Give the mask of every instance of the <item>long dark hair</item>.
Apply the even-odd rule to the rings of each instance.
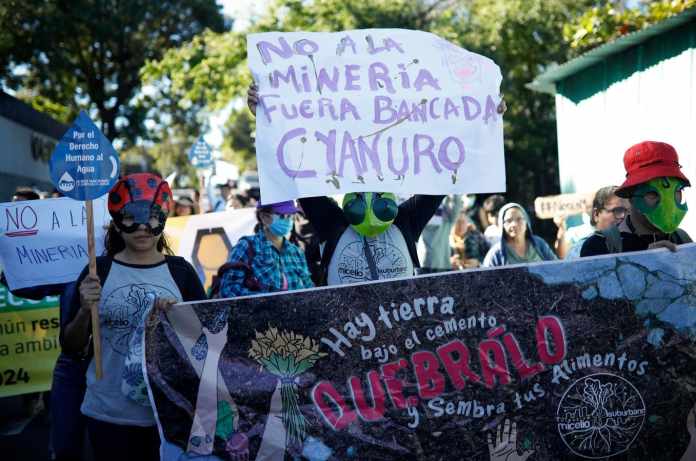
[[[112,221],[109,226],[105,236],[104,246],[106,253],[106,255],[112,257],[125,249],[125,242],[121,236],[114,222]],[[171,249],[164,233],[162,233],[157,243],[157,251],[166,255],[174,255],[174,253]]]

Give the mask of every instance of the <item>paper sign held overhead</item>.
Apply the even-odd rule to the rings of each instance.
[[[202,136],[201,136],[191,148],[188,153],[188,157],[194,167],[200,169],[210,168],[213,163],[211,147],[206,143]]]
[[[468,51],[429,33],[396,29],[371,29],[331,33],[277,32],[248,35],[248,62],[259,92],[256,125],[256,149],[260,178],[262,200],[269,203],[301,197],[372,191],[433,194],[501,192],[505,190],[505,170],[503,150],[503,120],[497,109],[500,99],[501,70],[491,59]]]
[[[51,179],[56,188],[65,196],[81,201],[94,199],[105,194],[117,180],[119,175],[119,158],[111,143],[95,125],[83,110],[82,110],[70,128],[62,137],[52,155],[49,163]]]

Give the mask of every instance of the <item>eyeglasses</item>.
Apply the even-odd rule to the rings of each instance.
[[[602,209],[606,211],[612,213],[615,218],[618,219],[624,218],[627,212],[627,208],[619,206],[611,209],[604,208]]]

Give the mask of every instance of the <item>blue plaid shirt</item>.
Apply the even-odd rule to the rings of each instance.
[[[263,230],[259,230],[254,236],[241,238],[230,252],[228,263],[241,262],[250,266],[253,274],[261,286],[261,291],[253,291],[244,285],[246,271],[242,268],[231,268],[223,274],[220,287],[220,297],[227,298],[269,292],[310,288],[314,286],[303,252],[299,247],[285,239],[280,250],[276,249],[266,237]],[[253,245],[253,260],[248,262],[248,248],[249,244]]]

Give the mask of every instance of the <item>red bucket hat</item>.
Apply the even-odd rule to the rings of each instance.
[[[690,185],[688,178],[682,173],[681,168],[676,150],[670,145],[666,143],[651,141],[645,141],[632,146],[625,152],[624,159],[624,164],[626,172],[626,179],[622,185],[616,190],[616,195],[625,198],[629,197],[629,190],[633,187],[656,178],[665,177],[672,177],[681,179]]]

